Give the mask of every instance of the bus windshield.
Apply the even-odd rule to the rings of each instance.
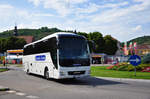
[[[89,52],[87,44],[87,42],[84,38],[78,37],[61,37],[59,40],[59,47],[60,45],[59,51],[59,55],[60,65],[63,66],[72,66],[79,65],[77,66],[83,65],[81,66],[88,65],[89,65]]]

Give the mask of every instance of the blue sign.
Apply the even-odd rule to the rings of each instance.
[[[35,57],[35,60],[38,61],[45,61],[46,57],[45,55],[39,55]]]
[[[140,56],[136,55],[132,55],[129,59],[130,64],[132,64],[134,66],[139,66],[137,65],[141,64],[141,60]]]

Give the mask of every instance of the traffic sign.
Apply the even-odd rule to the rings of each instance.
[[[136,55],[132,55],[129,59],[130,64],[132,64],[134,66],[139,66],[137,65],[141,64],[141,60],[140,56]]]

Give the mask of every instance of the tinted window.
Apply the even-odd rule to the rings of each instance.
[[[57,41],[55,37],[39,42],[35,43],[24,48],[24,55],[27,55],[36,54],[50,52],[51,54],[51,56],[53,63],[57,69]]]
[[[55,37],[53,38],[51,38],[47,40],[35,43],[31,45],[25,47],[24,50],[24,55],[36,54],[41,53],[49,52],[57,49],[57,44],[56,46],[57,42],[57,41]]]
[[[87,41],[82,37],[60,37],[59,40],[59,62],[61,66],[89,66],[90,64],[89,52],[88,47]]]

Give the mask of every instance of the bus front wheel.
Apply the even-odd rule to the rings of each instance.
[[[45,69],[44,75],[45,79],[49,80],[47,79],[49,79],[49,74],[48,69]]]
[[[28,68],[26,73],[29,75],[30,75],[29,69]]]

